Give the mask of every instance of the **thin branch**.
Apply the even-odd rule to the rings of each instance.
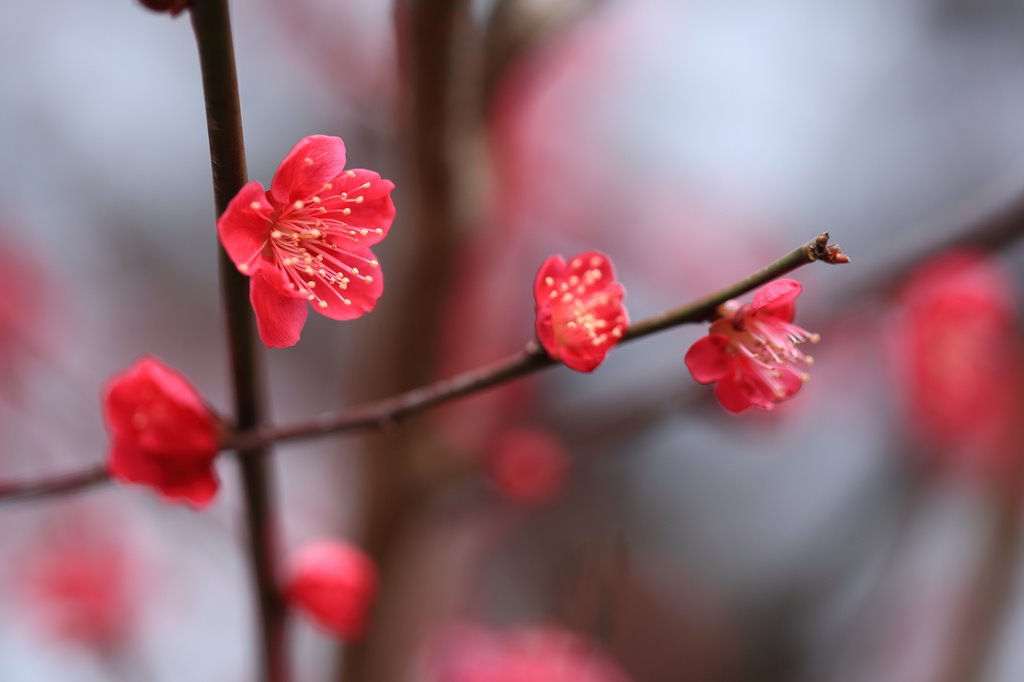
[[[204,0],[193,5],[191,14],[199,55],[206,109],[216,214],[220,215],[247,180],[247,175],[234,53],[227,0]],[[266,682],[284,682],[288,677],[285,632],[285,608],[278,591],[275,527],[271,494],[271,477],[265,444],[255,444],[239,450],[246,523],[249,537],[249,562],[253,571],[255,597],[259,608],[263,652],[260,678]],[[256,354],[252,315],[249,305],[247,279],[238,273],[222,248],[219,265],[225,310],[237,426],[242,429],[258,427],[262,419],[261,369]]]
[[[323,414],[306,421],[280,427],[268,427],[229,434],[222,445],[226,449],[243,449],[266,444],[371,428],[384,429],[394,425],[403,418],[439,404],[478,392],[539,371],[556,364],[535,341],[530,341],[521,351],[504,359],[410,391],[361,406]],[[828,244],[828,233],[823,234],[731,286],[687,304],[633,324],[624,335],[621,343],[633,341],[676,326],[713,319],[719,305],[802,266],[820,260],[834,265],[850,261],[835,245]]]
[[[305,421],[279,427],[262,427],[236,431],[228,435],[222,444],[222,450],[234,450],[243,455],[242,461],[260,458],[263,449],[270,444],[373,428],[383,430],[393,427],[404,418],[437,405],[470,395],[556,365],[535,341],[530,341],[521,351],[504,359],[409,391],[360,406],[322,414]],[[850,260],[834,245],[828,244],[828,233],[824,234],[795,249],[778,260],[730,286],[695,301],[635,323],[625,333],[620,344],[639,339],[676,326],[713,319],[719,305],[805,265],[818,261],[834,264],[846,263]],[[22,499],[74,491],[104,482],[106,471],[97,468],[33,482],[0,484],[0,499]]]
[[[264,427],[237,431],[228,435],[222,445],[222,450],[234,450],[244,454],[243,461],[270,444],[373,428],[387,430],[404,418],[434,406],[476,393],[558,364],[549,358],[535,341],[530,341],[520,352],[501,360],[394,396],[360,406],[322,414],[309,420],[279,427]],[[620,343],[627,343],[679,325],[712,319],[719,305],[802,266],[819,260],[834,264],[846,263],[849,259],[834,245],[829,245],[827,232],[731,286],[682,306],[637,322],[628,329]],[[32,482],[0,484],[0,500],[33,498],[83,489],[107,480],[105,469],[96,468]]]
[[[106,464],[94,466],[77,472],[58,475],[33,481],[0,483],[0,501],[7,502],[28,499],[37,499],[70,494],[92,488],[111,480]]]

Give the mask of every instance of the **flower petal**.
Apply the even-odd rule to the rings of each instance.
[[[305,200],[320,192],[324,184],[330,182],[343,173],[346,159],[344,142],[339,137],[319,135],[312,135],[304,138],[296,144],[282,162],[274,176],[271,187],[270,194],[274,200],[280,204],[288,204],[298,200]]]
[[[737,381],[735,377],[730,376],[724,378],[716,384],[714,392],[721,405],[728,411],[734,413],[739,413],[745,411],[755,403],[752,402],[747,390],[748,386],[742,380]],[[772,404],[768,402],[768,408]]]
[[[795,301],[802,291],[802,286],[799,282],[789,279],[780,279],[767,284],[756,292],[749,310],[754,314],[759,313],[771,315],[789,322],[793,320],[795,313]]]
[[[320,278],[314,293],[324,302],[312,301],[311,305],[317,313],[334,320],[349,320],[358,318],[374,308],[383,291],[383,277],[380,268],[369,265],[370,262],[377,262],[372,252],[366,249],[351,251],[342,250],[323,252],[326,258],[334,259],[345,267],[337,267],[337,271],[357,270],[358,274],[349,274],[345,290]]]
[[[534,287],[535,308],[539,309],[548,302],[553,284],[561,279],[566,269],[566,263],[563,257],[559,255],[554,255],[547,258],[539,268],[535,278]]]
[[[684,359],[686,365],[694,379],[699,383],[706,384],[721,380],[732,370],[733,358],[727,351],[730,344],[729,338],[722,334],[711,334],[698,339],[687,352]]]
[[[267,280],[261,272],[250,279],[250,300],[254,310],[260,337],[264,344],[270,347],[286,347],[294,345],[298,341],[308,313],[307,303],[301,299],[283,296]]]
[[[342,248],[351,248],[356,243],[362,248],[369,247],[381,241],[387,235],[395,216],[395,207],[390,195],[395,185],[371,170],[354,169],[345,172],[331,181],[332,189],[322,194],[320,205],[327,210],[321,217],[326,221],[334,219],[343,225],[331,226],[328,231],[328,239]]]
[[[805,376],[791,367],[785,366],[780,369],[780,378],[785,392],[783,397],[777,399],[782,400],[790,397],[796,394],[803,386],[805,382]]]
[[[213,500],[219,489],[219,480],[211,463],[206,466],[198,467],[190,471],[175,470],[175,475],[168,476],[158,490],[167,499],[184,501],[197,508],[204,508]]]
[[[217,223],[217,227],[220,240],[229,257],[243,274],[251,275],[258,269],[261,262],[260,255],[267,241],[270,230],[269,218],[272,208],[260,183],[252,182],[245,184],[231,201]]]

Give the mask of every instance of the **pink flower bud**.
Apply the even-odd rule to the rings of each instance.
[[[123,482],[149,485],[167,500],[181,500],[200,508],[211,502],[220,486],[212,464],[219,449],[219,425],[189,381],[154,358],[145,356],[124,372],[113,377],[106,387],[103,406],[105,422],[111,437],[108,465],[111,476]]]
[[[550,357],[577,371],[591,372],[601,364],[609,351],[622,337],[628,324],[627,314],[622,302],[625,294],[624,288],[615,279],[613,267],[609,257],[599,252],[593,251],[579,254],[567,262],[560,256],[552,256],[543,263],[536,276],[534,287],[537,337]]]
[[[378,587],[377,571],[371,559],[359,548],[340,541],[326,540],[306,545],[291,560],[285,593],[290,603],[326,632],[344,640],[353,640],[361,636]]]

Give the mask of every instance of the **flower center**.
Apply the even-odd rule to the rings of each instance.
[[[360,271],[360,265],[375,270],[379,265],[377,260],[363,256],[339,245],[338,241],[350,241],[355,245],[372,233],[379,235],[384,233],[381,228],[374,229],[353,227],[344,220],[351,214],[351,207],[345,204],[361,204],[364,200],[363,192],[372,184],[368,181],[351,192],[336,191],[331,183],[325,183],[318,193],[278,209],[270,216],[271,226],[270,236],[264,253],[272,260],[279,262],[288,278],[287,287],[322,308],[330,306],[327,290],[331,290],[344,305],[351,305],[352,301],[343,294],[355,283],[371,284],[375,277]]]
[[[712,326],[712,332],[726,335],[731,341],[729,352],[745,357],[756,374],[775,395],[781,398],[792,393],[784,381],[784,376],[794,374],[804,383],[811,377],[800,367],[813,365],[813,357],[802,352],[798,346],[804,342],[818,343],[820,336],[775,316],[750,313],[747,306],[722,311],[731,316],[721,319]]]
[[[624,333],[625,319],[618,307],[619,300],[604,290],[595,291],[594,287],[601,286],[604,275],[600,268],[603,263],[601,258],[593,256],[588,264],[591,267],[584,269],[583,259],[577,258],[570,263],[571,270],[578,272],[559,282],[552,277],[547,277],[544,282],[549,288],[549,297],[558,303],[554,309],[558,322],[554,331],[560,342],[566,345],[576,345],[582,342],[598,346],[608,343],[611,339],[618,340]]]

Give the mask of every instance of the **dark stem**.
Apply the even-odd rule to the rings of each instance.
[[[236,430],[225,438],[221,449],[238,451],[244,462],[250,459],[259,459],[266,446],[275,443],[371,429],[386,430],[398,424],[402,419],[440,404],[477,393],[556,365],[535,341],[530,341],[521,351],[506,358],[393,396],[359,406],[321,414],[310,419],[279,427],[261,426]],[[729,287],[679,307],[637,322],[628,329],[620,343],[626,343],[678,326],[712,319],[718,306],[772,280],[818,260],[833,263],[845,263],[848,259],[833,245],[827,245],[827,235],[821,235]],[[80,488],[103,481],[98,471],[91,470],[33,482],[0,485],[0,499],[34,497],[77,489],[74,480],[81,479]]]
[[[95,487],[100,484],[111,480],[106,465],[97,465],[90,468],[67,474],[63,474],[31,481],[11,483],[0,483],[0,501],[6,502],[31,498],[38,499],[47,497],[65,495]]]
[[[206,108],[216,213],[219,217],[247,179],[240,108],[229,14],[226,0],[200,0],[192,8],[192,18],[199,54]],[[276,548],[269,463],[266,443],[257,443],[238,448],[250,549],[250,557],[259,609],[263,650],[262,681],[267,682],[284,682],[288,679],[285,643],[285,609],[278,592]],[[237,271],[222,249],[220,255],[220,276],[225,308],[237,427],[241,429],[259,428],[262,417],[261,367],[256,354],[252,317],[248,301],[248,280]]]
[[[336,433],[372,428],[384,429],[394,425],[402,419],[436,405],[478,392],[536,372],[560,363],[551,359],[535,341],[530,341],[521,351],[502,360],[387,398],[358,407],[322,414],[309,420],[280,427],[266,427],[247,431],[239,430],[227,436],[223,444],[224,449],[242,449],[275,442],[290,441]],[[729,287],[679,307],[637,322],[627,330],[620,343],[627,343],[682,324],[700,322],[714,318],[719,305],[798,268],[818,260],[835,264],[849,261],[834,245],[828,245],[828,234],[823,234]]]

